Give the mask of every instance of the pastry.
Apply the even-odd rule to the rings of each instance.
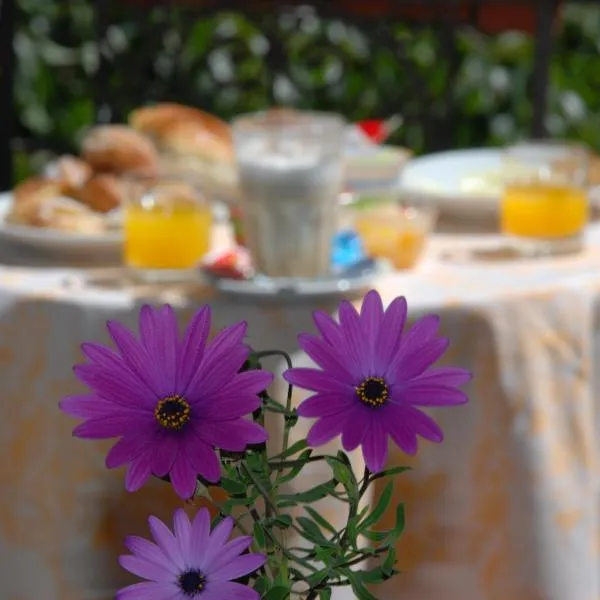
[[[188,154],[194,155],[208,162],[232,162],[233,156],[231,130],[228,124],[214,116],[195,108],[172,103],[164,103],[150,107],[146,107],[135,110],[130,116],[129,121],[133,128],[152,137],[163,150],[183,155]]]
[[[8,220],[14,223],[36,226],[44,226],[41,214],[41,209],[43,205],[54,198],[62,196],[64,192],[64,185],[61,181],[42,178],[31,178],[24,181],[13,190],[13,201],[11,210],[7,217]]]
[[[83,187],[76,191],[75,196],[79,201],[91,209],[101,213],[105,213],[120,207],[124,201],[125,197],[125,184],[119,178],[111,174],[106,173],[93,176]]]
[[[95,171],[119,173],[134,172],[148,174],[156,173],[158,166],[158,157],[157,150],[149,139],[140,133],[126,126],[120,125],[105,125],[92,128],[85,137],[82,144],[82,157]]]
[[[92,177],[93,173],[92,167],[80,158],[70,155],[65,155],[60,157],[52,167],[51,174],[53,178],[62,181],[65,185],[67,194],[71,196],[71,192],[80,188]]]

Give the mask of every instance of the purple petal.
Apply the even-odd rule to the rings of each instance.
[[[404,411],[390,404],[388,409],[385,414],[385,423],[388,434],[400,449],[407,454],[412,455],[416,454],[418,447],[417,437],[415,432],[404,417]]]
[[[233,560],[228,564],[223,566],[215,572],[211,572],[211,581],[226,581],[236,579],[255,571],[263,565],[266,561],[266,556],[259,554],[246,554]]]
[[[300,334],[298,337],[298,343],[301,349],[322,369],[337,378],[341,379],[352,380],[352,376],[336,355],[336,351],[328,344],[313,336],[308,334]],[[339,353],[339,347],[337,352]]]
[[[201,420],[205,419],[213,421],[227,421],[245,416],[250,414],[260,407],[262,401],[258,395],[238,391],[238,393],[225,398],[221,392],[205,398],[194,405],[194,411]]]
[[[258,592],[248,587],[238,583],[232,582],[213,582],[215,583],[210,583],[202,593],[202,600],[259,600],[260,596]]]
[[[186,557],[182,555],[180,546],[173,534],[170,530],[161,520],[154,516],[150,516],[148,522],[151,533],[156,543],[172,563],[176,565],[178,569],[183,570],[186,566]]]
[[[370,429],[374,414],[372,409],[356,406],[349,414],[344,428],[342,434],[342,445],[345,451],[350,452],[354,450],[362,444],[368,430]]]
[[[419,406],[451,406],[463,404],[468,402],[468,397],[464,392],[453,387],[434,385],[429,385],[425,382],[416,384],[414,379],[401,394],[400,397],[403,402]]]
[[[419,410],[412,407],[404,407],[402,411],[405,415],[405,419],[407,427],[412,430],[418,435],[426,439],[435,443],[439,443],[443,441],[444,436],[443,432],[436,422],[429,416]]]
[[[283,374],[283,378],[289,383],[304,389],[319,392],[339,393],[344,394],[353,389],[351,381],[343,382],[335,379],[320,370],[308,368],[294,368],[286,370]]]
[[[205,562],[204,557],[208,543],[210,531],[210,514],[207,508],[201,507],[197,513],[193,521],[192,526],[191,548],[190,551],[189,560],[198,561],[198,566],[204,566]]]
[[[187,389],[193,376],[199,368],[203,358],[208,337],[210,332],[211,320],[211,311],[210,306],[206,305],[197,312],[192,319],[185,333],[182,345],[178,379],[178,387],[183,390]]]
[[[170,600],[177,589],[174,583],[140,582],[117,591],[116,600]]]
[[[95,395],[76,395],[65,397],[59,403],[60,410],[73,417],[91,419],[109,416],[115,414],[115,404],[102,399]]]
[[[364,338],[368,368],[373,371],[376,361],[375,349],[378,342],[380,328],[384,313],[382,301],[378,292],[371,290],[364,298],[361,309],[360,317]]]
[[[152,470],[154,474],[159,477],[163,477],[169,473],[173,467],[179,450],[181,438],[179,437],[177,432],[165,431],[161,431],[158,436],[154,437],[155,450]]]
[[[174,514],[173,523],[173,529],[175,537],[179,544],[182,556],[189,557],[191,552],[192,529],[192,525],[188,517],[183,509],[177,509]]]
[[[128,433],[117,442],[109,451],[105,459],[106,467],[110,469],[119,467],[128,463],[135,459],[143,453],[151,450],[154,444],[154,436],[147,431],[136,431]]]
[[[340,394],[324,393],[316,394],[306,399],[298,406],[297,411],[298,415],[307,418],[317,418],[332,415],[351,408],[356,404],[354,394],[349,391],[345,394]]]
[[[127,411],[121,408],[120,411],[115,410],[116,414],[109,416],[89,420],[79,425],[74,429],[73,434],[76,437],[90,439],[107,439],[122,436],[138,428],[145,428],[150,422],[148,418],[138,412],[132,411]]]
[[[167,305],[155,310],[145,304],[140,311],[139,325],[141,342],[155,369],[161,372],[162,376],[156,381],[163,384],[163,388],[153,388],[161,395],[167,395],[173,393],[176,388],[176,372],[178,360],[179,335],[176,316],[171,306]]]
[[[224,386],[235,378],[239,370],[248,357],[249,350],[246,346],[238,345],[229,349],[226,356],[219,354],[216,361],[212,356],[207,360],[208,350],[200,369],[196,373],[188,387],[187,396],[192,403],[202,400],[210,400],[215,394],[219,393]]]
[[[252,544],[253,538],[250,536],[242,536],[231,541],[224,545],[219,553],[211,557],[213,559],[209,562],[205,562],[203,566],[207,572],[213,572],[225,565],[241,554]]]
[[[413,346],[412,350],[407,348],[405,352],[400,351],[399,356],[401,357],[398,363],[396,363],[396,370],[392,377],[392,381],[397,381],[399,377],[401,381],[408,381],[417,376],[422,374],[425,370],[442,357],[449,345],[449,340],[446,338],[438,338],[422,344]]]
[[[384,468],[387,460],[388,450],[388,446],[387,433],[382,426],[381,421],[381,415],[377,415],[372,420],[371,425],[364,438],[362,445],[362,450],[366,465],[372,473],[380,473]]]
[[[202,387],[205,388],[207,381],[213,377],[216,369],[222,370],[224,366],[226,371],[233,369],[234,372],[238,371],[246,358],[244,358],[238,366],[236,366],[239,356],[239,348],[243,347],[241,343],[246,334],[247,325],[244,321],[222,329],[209,344],[204,353],[200,366],[193,375],[187,387],[185,388],[184,395],[193,396],[198,395]],[[237,354],[232,358],[232,351],[237,351]],[[221,385],[225,384],[224,380]]]
[[[266,431],[263,427],[256,423],[245,419],[236,419],[238,420],[222,421],[200,422],[196,427],[196,434],[208,444],[214,447],[231,451],[242,451],[250,444],[256,444],[265,442],[268,436]]]
[[[221,473],[221,468],[220,461],[214,449],[203,441],[194,433],[195,437],[194,442],[187,448],[187,456],[194,470],[210,482],[216,482],[220,479]]]
[[[221,553],[232,532],[234,523],[233,519],[230,517],[226,517],[219,522],[210,535],[204,552],[202,564],[200,568],[205,569],[207,565],[213,562]],[[212,572],[208,575],[212,576]]]
[[[316,326],[324,340],[335,348],[339,348],[343,347],[344,338],[339,324],[328,314],[322,311],[315,311],[313,314],[313,318]]]
[[[256,394],[263,392],[270,386],[274,378],[273,373],[263,370],[251,370],[242,373],[238,373],[219,390],[219,394],[225,396],[243,391],[247,393]]]
[[[162,551],[157,545],[144,538],[136,536],[129,536],[125,538],[125,546],[131,553],[149,562],[159,565],[163,565],[175,574],[178,570],[176,566]]]
[[[351,362],[353,374],[359,378],[368,374],[370,368],[368,350],[365,346],[362,327],[359,316],[353,304],[346,300],[340,302],[339,314],[340,324],[344,334],[345,344],[339,348],[340,355],[347,357]]]
[[[377,372],[384,372],[387,367],[397,352],[401,342],[403,329],[407,318],[407,303],[405,297],[396,297],[388,307],[383,317],[379,331],[378,340],[375,349],[375,362],[374,367]]]
[[[167,381],[165,372],[162,369],[162,365],[155,363],[146,350],[138,341],[132,331],[117,321],[108,321],[107,327],[112,338],[116,345],[123,360],[133,374],[135,374],[144,385],[148,391],[154,392],[161,395],[162,390],[175,383],[172,381]]]
[[[153,450],[149,450],[134,459],[129,465],[126,476],[125,483],[126,489],[130,492],[134,492],[138,490],[146,483],[152,472],[152,464]]]
[[[103,398],[115,403],[132,408],[138,408],[153,410],[158,398],[153,392],[149,392],[144,384],[123,365],[115,365],[109,368],[101,367],[95,364],[80,364],[73,368],[76,377]]]
[[[148,580],[160,582],[174,582],[176,576],[167,568],[163,565],[148,561],[139,557],[127,555],[119,556],[118,561],[122,568],[137,576]]]
[[[326,444],[337,436],[341,434],[345,426],[347,414],[337,414],[335,415],[323,417],[312,426],[307,437],[307,442],[310,447],[317,447]]]
[[[457,367],[436,367],[428,370],[415,378],[409,385],[418,384],[422,383],[433,386],[456,387],[469,382],[472,378],[472,373],[465,369]]]
[[[192,466],[189,457],[183,452],[179,452],[169,473],[171,481],[176,492],[184,500],[191,498],[194,494],[197,486],[197,472]]]

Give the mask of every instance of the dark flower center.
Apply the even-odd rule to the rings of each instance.
[[[184,595],[192,598],[200,594],[204,590],[206,583],[206,577],[198,570],[188,570],[179,575],[177,582],[180,589]]]
[[[170,430],[180,430],[190,421],[191,415],[190,406],[182,396],[175,395],[165,397],[159,401],[154,411],[154,416],[161,426]]]
[[[375,377],[367,377],[356,389],[357,395],[361,402],[370,407],[377,408],[385,404],[389,397],[389,390],[383,378]]]

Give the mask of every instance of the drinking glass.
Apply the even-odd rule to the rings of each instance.
[[[338,199],[342,183],[342,149],[345,125],[343,119],[335,114],[286,110],[273,110],[238,117],[233,123],[233,135],[242,203],[241,208],[246,242],[257,274],[278,278],[317,278],[330,274],[331,249],[332,241],[337,229]]]
[[[587,179],[589,155],[585,147],[574,143],[545,141],[533,141],[510,147],[505,151],[503,168],[504,188],[501,204],[501,228],[504,233],[516,239],[518,248],[527,254],[559,254],[580,250],[584,228],[588,219]]]
[[[138,180],[130,182],[128,198],[124,213],[124,263],[145,279],[154,280],[186,279],[210,248],[212,221],[212,207],[197,186],[183,179],[173,178],[161,178],[156,180]]]

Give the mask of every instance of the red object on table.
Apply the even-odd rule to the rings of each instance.
[[[364,134],[368,136],[370,140],[377,144],[382,143],[386,136],[385,127],[385,120],[365,120],[357,123],[357,125]]]

